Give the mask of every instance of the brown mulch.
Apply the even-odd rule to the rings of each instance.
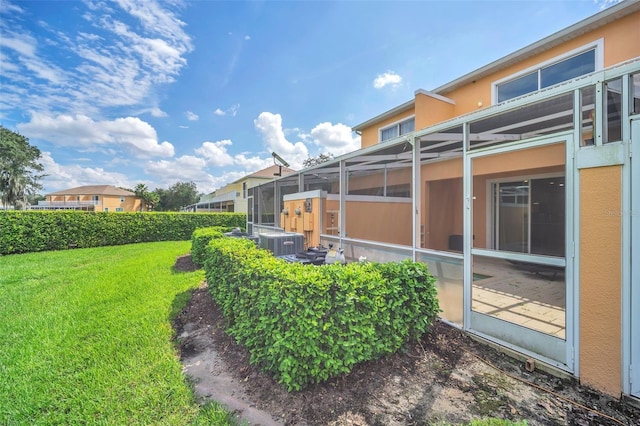
[[[463,332],[441,322],[436,322],[431,331],[419,341],[408,344],[405,350],[393,355],[359,364],[349,373],[320,384],[314,384],[299,392],[288,392],[269,375],[249,363],[249,352],[224,332],[225,320],[204,284],[193,292],[187,305],[173,322],[185,372],[194,381],[194,388],[203,400],[212,399],[223,402],[240,417],[253,424],[314,425],[408,425],[463,424],[473,419],[492,417],[517,421],[526,420],[528,425],[640,425],[640,410],[611,397],[579,385],[574,379],[562,379],[538,370],[530,372],[525,369],[525,364],[471,338]],[[189,257],[185,255],[177,260],[175,269],[194,270]]]

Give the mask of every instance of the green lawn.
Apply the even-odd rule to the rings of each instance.
[[[173,270],[175,258],[190,251],[190,241],[152,243],[16,255],[0,257],[0,424],[138,424],[142,425],[229,424],[232,418],[214,403],[200,408],[182,370],[172,338],[171,318],[184,306],[191,291],[205,278],[202,270],[186,273]]]

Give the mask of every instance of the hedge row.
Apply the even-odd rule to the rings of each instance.
[[[204,256],[204,263],[208,285],[213,297],[222,310],[227,322],[227,332],[248,349],[251,355],[251,362],[274,374],[275,378],[290,390],[298,390],[310,383],[317,383],[349,371],[357,363],[396,352],[410,339],[420,337],[430,326],[439,312],[435,282],[424,264],[407,261],[382,264],[378,263],[353,263],[343,266],[335,264],[315,267],[288,263],[272,256],[270,252],[257,248],[252,241],[234,238],[216,238],[216,234],[209,234]]]
[[[230,228],[246,226],[246,215],[238,213],[208,213],[204,214],[184,213],[114,213],[67,211],[1,211],[0,216],[0,255],[19,253],[66,249],[72,247],[90,247],[114,245],[142,242],[181,240],[189,240],[196,228],[218,226]]]
[[[192,235],[191,260],[197,265],[201,267],[204,265],[204,260],[206,259],[207,247],[211,240],[217,238],[223,238],[225,230],[218,227],[207,227],[205,228],[200,228],[195,230]]]

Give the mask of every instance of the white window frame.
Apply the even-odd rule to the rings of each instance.
[[[503,78],[492,82],[492,105],[498,104],[498,86],[504,83],[512,81],[531,73],[538,72],[538,88],[536,91],[540,91],[540,70],[563,61],[572,57],[586,52],[595,48],[595,67],[594,72],[601,71],[604,67],[604,38],[600,38],[588,44],[584,45],[543,62],[539,63],[535,65]],[[507,102],[512,99],[509,99],[501,102]],[[521,96],[526,96],[534,91]]]
[[[398,134],[397,138],[405,134],[400,134],[399,126],[403,123],[410,120],[414,119],[414,132],[415,130],[415,114],[412,115],[408,116],[407,116],[400,119],[390,124],[385,126],[378,129],[378,143],[380,143],[388,141],[395,139],[396,138],[393,138],[387,139],[383,141],[382,139],[382,135],[383,131],[389,129],[393,127],[398,127]]]
[[[486,247],[491,247],[490,250],[501,251],[505,251],[497,248],[497,242],[499,238],[499,233],[496,227],[496,223],[498,215],[496,208],[493,190],[494,185],[514,181],[528,181],[540,179],[555,178],[565,178],[565,182],[564,186],[566,192],[566,174],[559,172],[550,173],[530,174],[488,179],[486,183],[486,228],[489,232],[486,233]],[[530,255],[531,237],[531,223],[529,220],[528,227],[528,246],[529,252],[525,253]],[[530,210],[531,195],[529,193],[529,208]],[[550,256],[554,258],[559,256]]]

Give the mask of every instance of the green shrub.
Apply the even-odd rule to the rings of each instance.
[[[41,251],[66,249],[72,247],[91,247],[117,245],[142,242],[190,240],[195,229],[214,226],[230,229],[237,227],[245,227],[247,215],[238,213],[128,213],[116,213],[65,211],[1,211],[0,216],[0,255]]]
[[[206,254],[205,250],[210,240],[216,238],[220,238],[224,236],[223,232],[228,232],[224,227],[208,227],[206,228],[199,228],[194,231],[192,235],[191,258],[196,265],[203,266]]]
[[[383,264],[377,263],[352,263],[344,266],[335,264],[316,267],[288,263],[272,256],[270,252],[256,248],[252,241],[233,238],[213,238],[203,251],[205,272],[211,293],[222,310],[227,322],[227,332],[247,347],[251,356],[251,362],[270,372],[289,390],[298,390],[310,383],[325,381],[329,378],[350,371],[355,364],[395,352],[411,339],[420,337],[428,328],[439,312],[434,278],[429,274],[426,265],[409,261]]]

